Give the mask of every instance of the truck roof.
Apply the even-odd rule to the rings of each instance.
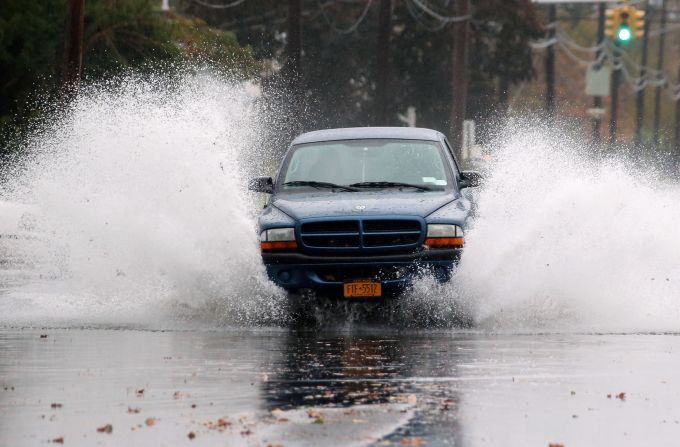
[[[430,129],[425,128],[403,127],[355,127],[353,128],[342,128],[319,130],[305,133],[298,136],[292,143],[292,145],[328,141],[367,139],[406,139],[415,140],[440,141],[445,137],[440,132]]]

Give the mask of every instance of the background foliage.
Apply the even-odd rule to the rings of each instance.
[[[86,0],[84,51],[84,76],[95,81],[130,67],[142,69],[160,61],[176,61],[198,58],[233,76],[259,78],[267,100],[280,103],[279,109],[285,111],[290,98],[284,93],[281,67],[286,63],[288,2],[279,0],[248,0],[233,8],[218,9],[206,7],[193,0],[174,0],[172,13],[160,13],[161,0]],[[346,32],[359,18],[366,4],[365,0],[303,0],[303,36],[302,81],[305,112],[297,129],[337,126],[368,125],[374,123],[378,9],[376,0],[353,32]],[[58,96],[66,18],[66,0],[3,0],[0,22],[0,147],[9,150],[8,141],[16,140],[29,120],[38,113],[37,100]],[[389,110],[393,125],[403,125],[396,117],[410,106],[417,107],[417,125],[445,130],[449,128],[451,89],[451,57],[454,41],[451,25],[441,26],[414,10],[411,0],[394,0],[390,53]],[[488,110],[502,109],[511,85],[534,77],[529,40],[542,36],[543,32],[531,0],[473,0],[469,67],[470,89],[467,107],[469,116],[477,119],[482,126],[494,117]],[[455,2],[450,0],[428,0],[443,15],[455,15]],[[225,4],[220,0],[205,1],[215,4]]]

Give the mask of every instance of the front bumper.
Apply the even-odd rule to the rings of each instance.
[[[315,256],[298,253],[263,253],[262,256],[269,278],[280,287],[290,291],[309,289],[329,295],[342,295],[343,282],[358,279],[379,280],[382,284],[383,294],[388,296],[399,294],[417,278],[428,273],[441,282],[450,280],[451,270],[460,258],[463,249],[434,249],[408,254],[397,254],[373,256]]]

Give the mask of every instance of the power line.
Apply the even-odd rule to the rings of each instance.
[[[333,31],[342,34],[350,34],[356,30],[366,17],[370,8],[372,4],[373,0],[367,0],[366,4],[362,12],[359,17],[350,27],[346,29],[342,29],[338,28],[335,24],[326,14],[324,10],[330,3],[323,4],[321,0],[317,0],[321,9],[321,13],[325,20],[331,27]]]
[[[411,0],[415,5],[419,7],[422,11],[441,22],[448,23],[453,23],[465,21],[470,19],[471,15],[469,14],[461,16],[445,16],[438,13],[429,7],[426,3],[421,0]],[[468,0],[457,0],[460,1],[470,1]]]
[[[575,42],[569,35],[559,30],[557,32],[559,39],[565,43],[565,44],[569,45],[571,49],[578,51],[592,53],[596,53],[603,48],[605,44],[604,40],[593,46],[589,47],[584,47]]]
[[[422,26],[428,31],[433,32],[437,32],[442,30],[447,24],[447,22],[438,21],[440,22],[435,25],[428,24],[424,17],[424,13],[420,12],[420,11],[417,5],[413,3],[413,0],[406,0],[407,9],[410,15]]]
[[[542,50],[556,44],[571,60],[583,66],[599,66],[607,62],[613,70],[621,71],[623,79],[630,87],[632,91],[636,93],[648,87],[659,87],[665,89],[672,102],[680,101],[680,84],[670,84],[669,77],[664,71],[637,63],[634,59],[621,48],[615,56],[611,42],[607,39],[592,47],[584,47],[577,44],[565,33],[559,33],[555,38],[536,41],[530,43],[531,49]],[[596,60],[580,58],[574,51],[578,51],[590,53],[598,49],[603,49],[599,56]],[[635,76],[630,73],[629,65],[632,70],[643,72],[642,76]]]
[[[195,3],[201,6],[214,9],[226,9],[230,8],[235,7],[245,2],[245,0],[236,0],[230,3],[226,4],[214,4],[205,2],[201,0],[193,0]]]

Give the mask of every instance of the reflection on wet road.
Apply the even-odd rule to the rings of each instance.
[[[679,336],[670,335],[491,335],[471,333],[425,331],[399,332],[358,329],[314,333],[267,330],[195,332],[158,332],[127,330],[5,330],[0,331],[0,446],[40,445],[61,440],[67,445],[228,445],[259,446],[332,445],[542,445],[672,445],[680,436]]]

